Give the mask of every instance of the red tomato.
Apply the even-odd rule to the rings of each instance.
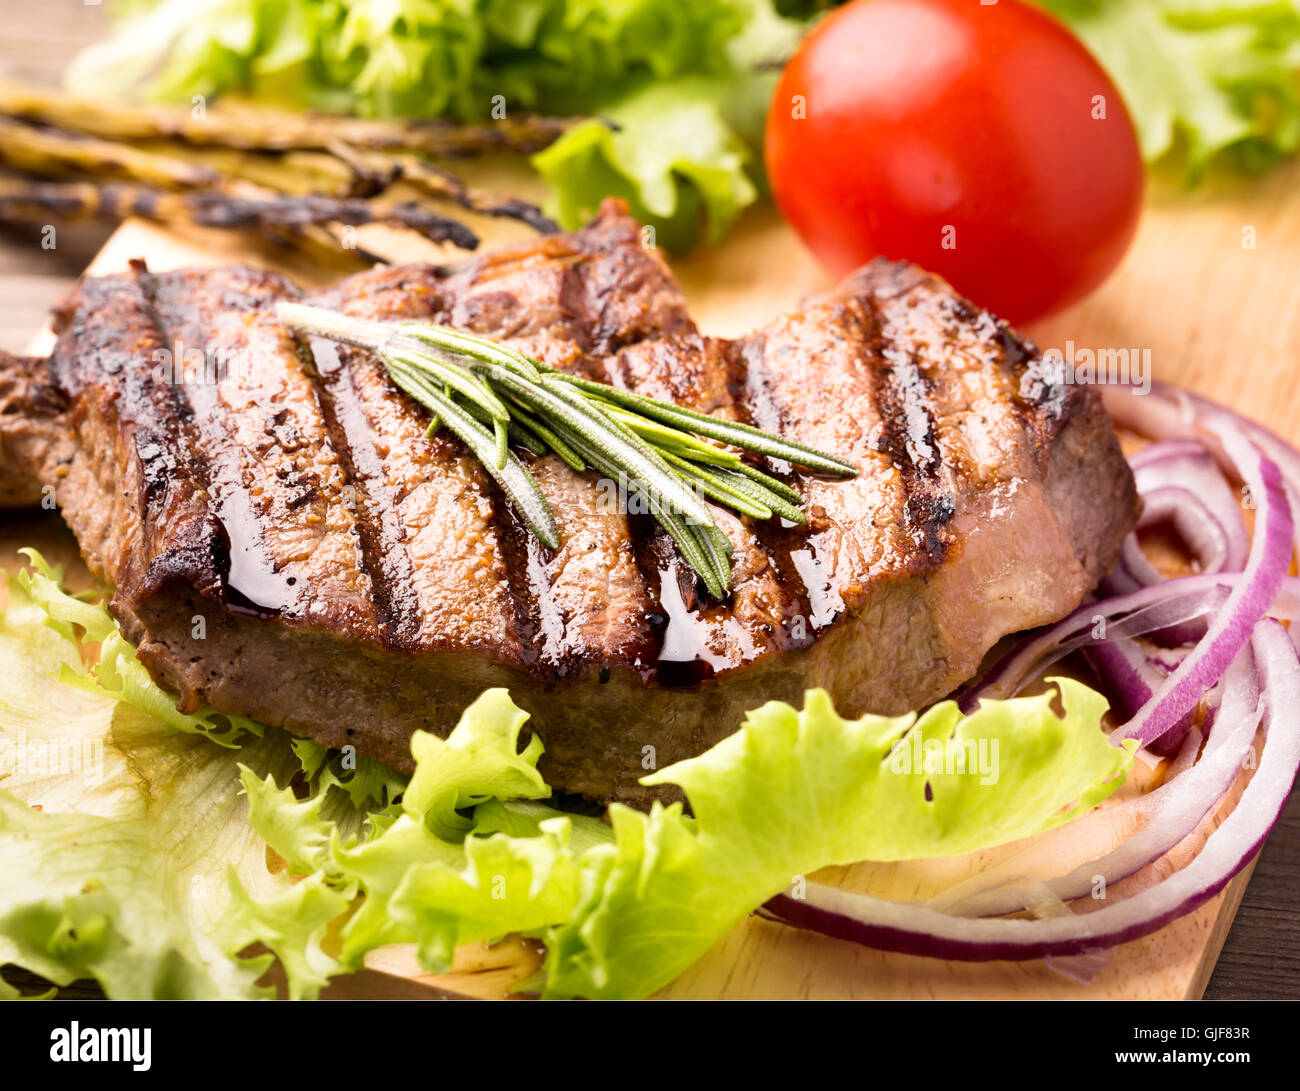
[[[825,19],[806,39],[783,73],[766,126],[766,163],[775,198],[786,217],[827,268],[838,276],[878,255],[911,260],[946,277],[961,293],[1012,321],[1023,322],[1059,309],[1090,293],[1120,261],[1134,234],[1142,203],[1143,169],[1134,127],[1117,89],[1088,51],[1060,23],[1017,0],[856,0]]]

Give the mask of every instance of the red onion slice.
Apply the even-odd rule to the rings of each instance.
[[[1107,639],[1081,649],[1098,676],[1104,690],[1111,701],[1111,711],[1126,721],[1151,698],[1156,688],[1165,680],[1172,668],[1165,668],[1155,660],[1133,639],[1123,636],[1113,636]]]
[[[1300,451],[1260,424],[1202,396],[1166,383],[1155,382],[1146,395],[1119,384],[1099,387],[1108,411],[1115,420],[1159,441],[1162,446],[1183,442],[1205,442],[1222,465],[1231,462],[1221,449],[1215,449],[1215,436],[1202,436],[1197,429],[1226,423],[1240,430],[1281,468],[1293,510],[1300,510]],[[1300,524],[1298,524],[1295,545],[1300,550]]]
[[[1082,605],[1066,619],[1023,644],[959,697],[962,709],[969,711],[980,697],[1011,697],[1028,679],[1070,651],[1104,640],[1108,635],[1135,636],[1215,611],[1204,638],[1189,652],[1126,726],[1124,737],[1135,738],[1145,747],[1180,727],[1206,691],[1210,689],[1247,642],[1254,622],[1269,613],[1291,617],[1290,605],[1277,606],[1280,593],[1291,599],[1293,582],[1286,574],[1291,562],[1293,523],[1279,468],[1228,422],[1218,421],[1218,439],[1233,458],[1255,497],[1257,508],[1256,531],[1245,570],[1236,576],[1222,573],[1169,580],[1129,594]],[[1198,609],[1194,599],[1182,593],[1202,585],[1197,580],[1231,589],[1223,603],[1207,600]],[[1107,628],[1094,637],[1092,618],[1107,618]],[[1160,624],[1147,624],[1163,610],[1170,612]]]
[[[1294,524],[1280,468],[1229,422],[1217,421],[1216,435],[1251,491],[1257,510],[1255,533],[1248,562],[1224,604],[1211,621],[1205,635],[1124,729],[1122,738],[1135,738],[1145,747],[1176,727],[1224,672],[1250,638],[1254,623],[1268,612],[1282,587],[1291,562]]]
[[[1134,473],[1166,463],[1173,463],[1196,460],[1207,455],[1214,458],[1199,438],[1189,436],[1183,438],[1155,439],[1127,458]]]
[[[1187,487],[1168,485],[1150,487],[1138,486],[1145,505],[1137,527],[1141,529],[1167,522],[1174,527],[1204,572],[1241,571],[1248,554],[1248,544],[1239,514],[1236,520],[1242,536],[1239,542],[1220,512],[1214,511],[1201,494]],[[1143,587],[1165,579],[1142,552],[1135,535],[1129,535],[1124,544],[1124,560],[1127,571],[1146,576],[1142,581]]]
[[[1205,572],[1242,571],[1249,553],[1249,540],[1236,493],[1225,478],[1211,452],[1197,439],[1160,440],[1129,458],[1144,509],[1138,525],[1139,529],[1170,521]],[[1135,534],[1125,540],[1119,565],[1102,586],[1107,594],[1120,594],[1160,581],[1163,577],[1142,551]],[[1199,638],[1195,632],[1188,641]]]
[[[1134,472],[1138,490],[1150,506],[1156,505],[1158,495],[1165,489],[1177,490],[1185,498],[1190,493],[1194,503],[1206,513],[1208,523],[1216,536],[1224,541],[1225,552],[1219,569],[1210,569],[1208,558],[1198,556],[1205,570],[1240,571],[1245,567],[1249,553],[1250,539],[1242,514],[1239,495],[1226,478],[1208,449],[1196,441],[1195,451],[1174,459],[1166,458],[1147,464],[1139,463]],[[1199,528],[1180,525],[1179,530],[1187,535],[1189,544],[1194,544]],[[1152,513],[1144,512],[1140,526],[1148,526],[1154,521]],[[1190,441],[1174,441],[1182,444]]]
[[[1031,679],[1040,676],[1043,670],[1072,651],[1118,637],[1133,637],[1208,614],[1226,602],[1242,575],[1221,573],[1177,578],[1121,596],[1084,603],[1064,619],[1023,641],[957,697],[963,711],[973,710],[981,697],[1004,699],[1015,695]],[[1290,617],[1290,607],[1300,607],[1300,594],[1292,601],[1273,606]]]
[[[1167,664],[1151,656],[1134,640],[1121,636],[1111,636],[1107,640],[1082,646],[1081,650],[1096,674],[1100,688],[1110,699],[1112,710],[1127,721],[1152,698],[1153,694],[1175,668],[1179,659]],[[1185,716],[1176,726],[1148,747],[1156,754],[1167,756],[1178,751],[1193,723],[1194,711]],[[1152,635],[1162,635],[1171,632],[1176,626]]]

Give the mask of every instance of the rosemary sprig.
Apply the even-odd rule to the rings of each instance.
[[[512,443],[537,456],[552,452],[577,472],[593,467],[642,499],[712,596],[722,599],[730,588],[732,544],[716,523],[708,500],[754,519],[781,518],[797,524],[805,521],[795,489],[749,465],[719,442],[835,476],[856,476],[857,468],[837,457],[737,422],[727,421],[552,369],[503,345],[447,327],[421,322],[379,323],[297,303],[280,302],[277,315],[289,327],[370,350],[377,355],[395,384],[432,414],[428,435],[445,426],[466,444],[500,486],[523,521],[543,544],[558,549],[559,537],[553,515],[533,475],[510,447]]]

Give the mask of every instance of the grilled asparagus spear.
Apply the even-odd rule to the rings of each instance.
[[[379,120],[286,111],[264,106],[224,101],[218,108],[200,110],[152,105],[124,104],[77,98],[0,80],[0,114],[113,140],[131,142],[167,138],[198,146],[214,145],[261,151],[328,150],[334,145],[394,152],[403,151],[439,158],[461,158],[499,150],[531,152],[548,146],[577,120],[522,115],[480,124],[462,124],[441,120]]]
[[[463,249],[475,249],[479,240],[468,227],[409,202],[391,205],[358,199],[284,195],[242,196],[215,189],[176,193],[135,183],[43,182],[0,175],[0,220],[31,221],[56,215],[67,218],[122,218],[133,216],[219,228],[253,228],[284,239],[310,226],[383,223],[412,229],[435,242],[451,242]]]

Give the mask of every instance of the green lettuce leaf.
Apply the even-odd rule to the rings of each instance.
[[[566,918],[577,897],[578,862],[570,844],[570,820],[556,811],[537,815],[524,836],[478,835],[469,812],[498,798],[530,800],[550,795],[535,766],[543,748],[535,735],[521,751],[518,743],[526,718],[502,690],[490,690],[471,706],[446,741],[421,732],[412,739],[417,770],[401,800],[377,817],[362,837],[348,838],[322,817],[314,801],[298,801],[289,790],[244,772],[252,824],[292,866],[349,893],[358,889],[365,897],[342,931],[342,961],[357,968],[368,951],[393,943],[416,943],[424,965],[437,972],[448,968],[457,945],[500,937],[510,932],[532,931]]]
[[[1137,126],[1144,157],[1153,162],[1181,149],[1192,177],[1198,177],[1213,159],[1229,150],[1240,164],[1262,167],[1300,148],[1300,5],[1293,0],[1033,0],[1063,20],[1087,44],[1118,85]]]
[[[713,70],[721,63],[727,44],[748,26],[753,0],[252,0],[137,0],[117,6],[118,24],[114,37],[86,48],[72,63],[64,80],[71,90],[92,95],[131,93],[172,100],[234,91],[266,98],[281,96],[296,105],[341,105],[362,115],[481,119],[489,117],[494,95],[503,95],[512,108],[561,112],[584,111],[594,97],[606,97],[625,80]]]
[[[249,824],[237,764],[288,781],[299,765],[283,734],[242,734],[238,747],[213,745],[212,731],[194,730],[146,711],[166,696],[156,689],[148,696],[135,684],[116,694],[85,683],[80,648],[66,627],[69,616],[89,635],[116,629],[106,610],[64,596],[57,586],[57,573],[34,555],[35,572],[8,579],[9,604],[0,617],[0,931],[0,964],[18,964],[60,985],[91,977],[118,998],[233,998],[269,995],[258,983],[273,955],[241,956],[255,942],[282,957],[291,996],[313,996],[335,964],[322,945],[326,925],[348,907],[347,897],[317,878],[298,885],[268,867],[266,843]],[[135,669],[120,656],[116,670],[130,678]]]
[[[40,553],[33,549],[26,548],[17,551],[28,560],[32,568],[21,570],[16,577],[18,585],[29,599],[45,614],[44,623],[70,643],[77,641],[81,633],[87,641],[102,642],[117,630],[116,623],[104,608],[95,601],[103,597],[102,593],[94,591],[79,595],[67,594],[62,587],[62,570],[50,565]]]
[[[715,245],[743,210],[756,200],[764,187],[761,158],[766,113],[779,75],[779,64],[794,51],[808,24],[778,15],[770,0],[739,3],[745,14],[737,33],[726,42],[721,61],[705,71],[693,66],[673,79],[667,72],[631,85],[622,93],[583,104],[582,108],[616,124],[614,131],[597,119],[576,127],[531,159],[533,164],[554,190],[549,210],[565,227],[576,227],[590,219],[603,196],[622,196],[637,219],[654,229],[653,243],[673,253],[685,252],[702,236]]]
[[[619,806],[610,808],[615,844],[589,850],[584,859],[584,900],[570,921],[547,933],[546,993],[555,996],[614,997],[645,994],[672,981],[747,913],[795,881],[820,868],[867,859],[884,861],[964,853],[1040,832],[1076,817],[1120,787],[1134,750],[1113,747],[1099,727],[1106,701],[1076,681],[1056,679],[1064,715],[1052,712],[1053,694],[989,703],[964,718],[951,701],[936,706],[921,717],[841,719],[824,691],[809,692],[803,711],[774,701],[752,712],[741,730],[706,753],[646,777],[645,783],[682,786],[695,814],[692,821],[677,804],[644,815]]]
[[[602,114],[619,126],[615,132],[599,120],[588,121],[568,131],[550,147],[533,156],[532,163],[554,191],[550,209],[563,224],[574,227],[591,219],[604,196],[624,197],[633,215],[655,232],[645,240],[675,253],[690,248],[703,222],[710,242],[718,242],[737,215],[757,198],[757,188],[748,173],[752,154],[723,118],[721,103],[721,80],[687,76],[679,80],[651,84],[605,107]]]
[[[336,754],[308,739],[294,738],[291,743],[305,778],[312,783],[317,794],[327,795],[332,788],[336,788],[347,798],[353,809],[363,811],[385,807],[404,791],[407,777],[359,753],[352,746]]]

